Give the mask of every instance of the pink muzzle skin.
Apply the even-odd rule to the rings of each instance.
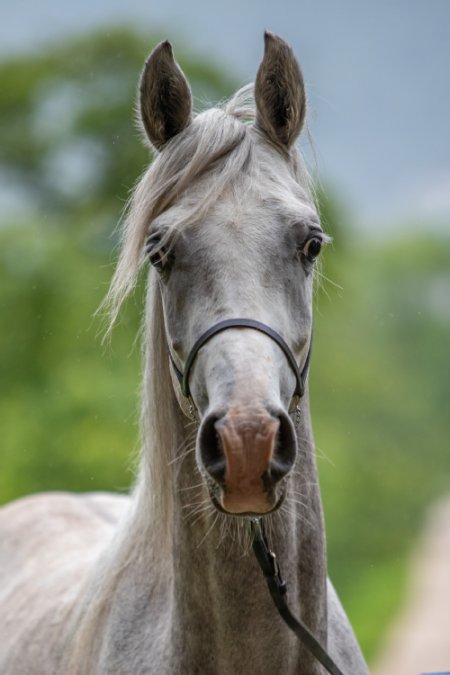
[[[224,452],[226,465],[221,502],[222,508],[229,513],[266,513],[273,508],[263,478],[268,473],[275,449],[277,435],[281,422],[267,414],[242,414],[230,412],[215,426]]]

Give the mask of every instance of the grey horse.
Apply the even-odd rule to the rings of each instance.
[[[142,400],[142,448],[139,471],[131,496],[47,494],[25,498],[3,508],[0,517],[1,616],[0,665],[1,675],[195,675],[315,675],[326,672],[279,618],[252,553],[249,519],[262,518],[288,583],[290,608],[316,636],[347,675],[364,675],[369,673],[343,609],[327,577],[324,528],[308,402],[308,387],[299,399],[297,372],[278,342],[267,333],[248,326],[232,326],[215,334],[197,350],[182,387],[176,374],[183,374],[193,345],[210,326],[239,317],[262,323],[279,334],[301,369],[306,362],[312,337],[312,290],[316,260],[328,239],[322,230],[304,165],[294,144],[304,126],[306,103],[302,72],[289,46],[279,38],[266,32],[264,56],[254,85],[246,87],[221,106],[193,116],[190,88],[166,41],[157,46],[148,58],[140,80],[139,110],[143,131],[158,155],[134,191],[124,226],[122,251],[107,300],[113,323],[122,302],[135,286],[140,269],[149,266],[144,335],[145,361]]]

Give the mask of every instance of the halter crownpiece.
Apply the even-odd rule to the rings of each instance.
[[[285,355],[296,378],[296,386],[292,398],[301,398],[304,394],[306,380],[308,372],[311,354],[312,342],[312,335],[310,342],[305,362],[301,371],[291,350],[280,334],[265,324],[256,320],[240,318],[224,320],[215,324],[204,332],[195,343],[188,355],[183,372],[177,367],[170,349],[169,354],[170,360],[176,376],[180,384],[182,394],[192,401],[189,384],[189,378],[192,367],[199,351],[213,336],[230,328],[248,328],[256,330],[266,335],[276,342]]]

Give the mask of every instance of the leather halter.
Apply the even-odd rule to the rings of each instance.
[[[189,379],[190,373],[199,350],[214,336],[219,333],[231,328],[250,328],[258,331],[266,335],[276,342],[285,355],[296,378],[296,386],[291,399],[299,399],[304,395],[305,385],[308,372],[311,354],[312,341],[311,337],[307,355],[301,371],[290,348],[280,334],[262,322],[250,319],[236,318],[221,321],[215,324],[204,332],[197,340],[189,353],[184,366],[184,371],[181,371],[177,366],[169,349],[169,356],[176,376],[180,384],[182,394],[187,398],[192,400],[189,384]]]

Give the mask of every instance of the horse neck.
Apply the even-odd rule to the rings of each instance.
[[[276,672],[279,665],[283,664],[282,672],[296,671],[299,664],[313,675],[316,666],[282,622],[278,620],[263,577],[252,554],[248,526],[243,519],[231,519],[215,512],[200,478],[193,453],[188,451],[177,470],[174,478],[173,501],[172,558],[173,568],[172,629],[181,648],[195,660],[206,663],[213,658],[220,672],[241,672],[243,658],[248,658],[249,672]],[[267,527],[270,543],[276,553],[288,586],[288,599],[292,610],[304,620],[322,642],[326,643],[326,570],[322,512],[310,423],[308,400],[305,394],[297,425],[298,449],[297,465],[291,478],[288,497],[281,511],[269,517]]]

